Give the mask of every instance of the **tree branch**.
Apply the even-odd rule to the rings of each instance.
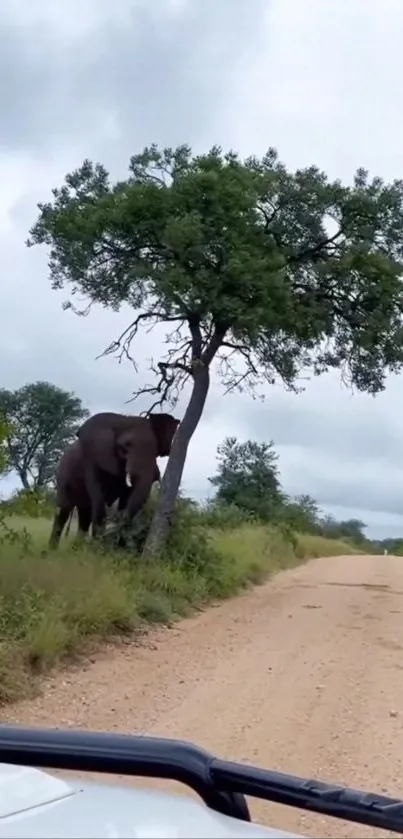
[[[344,230],[341,226],[333,236],[326,238],[319,242],[314,246],[306,248],[293,256],[288,260],[288,264],[293,265],[301,264],[304,260],[315,260],[315,257],[321,256],[326,249],[331,245],[336,243],[338,238],[344,234]]]
[[[304,248],[294,254],[290,254],[287,259],[288,266],[296,266],[301,264],[307,260],[311,260],[315,261],[315,258],[321,256],[326,249],[333,244],[335,244],[340,237],[344,235],[344,231],[343,226],[340,226],[335,234],[322,240],[315,245]],[[270,228],[277,214],[285,205],[278,203],[276,207],[272,202],[271,204],[272,211],[270,215],[263,206],[259,206],[259,210],[264,218],[264,227],[265,231],[272,236],[278,248],[287,251],[286,245],[275,231]]]
[[[202,363],[207,367],[209,366],[216,355],[218,351],[222,345],[227,329],[226,325],[221,325],[217,323],[214,329],[212,336],[203,353],[201,357]]]
[[[252,378],[256,382],[262,379],[262,375],[258,370],[252,359],[252,353],[247,346],[241,343],[236,343],[228,341],[223,341],[220,346],[231,351],[229,354],[220,356],[219,362],[220,368],[220,373],[223,379],[223,383],[225,388],[224,395],[235,390],[242,391],[244,383],[251,391],[253,388]],[[245,362],[246,370],[242,373],[237,371],[235,365],[232,360],[235,355],[241,356]]]
[[[167,315],[162,311],[153,309],[140,313],[135,319],[123,332],[117,340],[113,341],[101,356],[118,352],[119,362],[125,357],[131,360],[137,372],[137,365],[130,353],[130,345],[137,334],[141,325],[150,321],[150,329],[158,322],[175,322],[179,324],[172,332],[165,337],[165,343],[169,345],[164,359],[157,362],[150,360],[150,368],[157,378],[157,383],[142,387],[135,391],[126,404],[141,396],[147,395],[155,397],[151,407],[141,413],[148,415],[158,407],[162,407],[166,403],[170,403],[174,408],[189,377],[193,377],[197,374],[198,366],[209,367],[222,343],[227,327],[224,323],[209,324],[202,333],[200,313],[190,311],[185,317],[180,315]],[[184,338],[181,332],[186,321],[191,336]]]
[[[183,315],[170,315],[160,310],[154,308],[139,314],[131,324],[122,332],[120,336],[107,347],[103,352],[96,356],[96,360],[107,355],[117,354],[118,363],[122,362],[123,358],[127,358],[133,365],[137,373],[138,366],[136,362],[130,353],[130,347],[132,342],[137,335],[142,324],[149,322],[149,332],[157,323],[168,322],[177,322],[183,325],[184,321]]]

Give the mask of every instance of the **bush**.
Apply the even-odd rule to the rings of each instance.
[[[26,489],[16,490],[9,499],[2,501],[0,505],[0,510],[3,514],[8,515],[24,516],[30,518],[37,518],[52,517],[54,513],[54,494],[49,490],[45,488],[36,490]]]
[[[258,517],[234,504],[227,504],[214,501],[208,503],[205,507],[201,509],[200,514],[204,523],[209,526],[221,529],[230,529],[248,523],[258,523]]]
[[[317,538],[292,536],[279,528],[245,524],[233,529],[207,527],[202,513],[183,500],[178,505],[166,554],[158,561],[144,562],[132,548],[144,538],[134,531],[126,534],[129,550],[116,549],[113,544],[113,534],[109,534],[102,545],[75,544],[73,537],[63,538],[58,551],[50,553],[46,548],[50,525],[50,520],[0,516],[0,703],[10,702],[38,687],[38,677],[68,656],[85,653],[89,639],[98,641],[104,637],[141,631],[152,622],[168,623],[213,600],[232,596],[251,583],[260,583],[272,573],[314,555],[350,552],[347,545]],[[143,525],[152,512],[152,502],[144,513]]]

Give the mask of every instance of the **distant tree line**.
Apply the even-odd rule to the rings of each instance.
[[[386,538],[382,540],[373,540],[374,550],[375,548],[376,553],[382,553],[386,550],[390,554],[399,556],[403,556],[403,537],[398,537],[396,538]]]

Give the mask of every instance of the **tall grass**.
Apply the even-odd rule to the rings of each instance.
[[[219,531],[199,527],[179,529],[168,556],[148,564],[137,556],[115,551],[99,551],[88,545],[75,547],[71,538],[63,539],[57,552],[49,552],[46,547],[50,526],[49,520],[14,517],[0,524],[0,704],[10,702],[37,689],[40,676],[69,656],[85,653],[87,641],[140,631],[152,622],[168,623],[211,601],[232,596],[251,583],[258,584],[279,569],[290,567],[312,556],[353,552],[349,546],[317,537],[295,536],[291,539],[276,528],[244,524],[236,529]]]

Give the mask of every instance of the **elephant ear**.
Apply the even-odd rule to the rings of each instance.
[[[153,433],[157,441],[157,453],[159,457],[166,457],[170,454],[173,438],[180,422],[180,421],[171,415],[164,413],[158,414],[150,414],[148,418],[152,428]]]

